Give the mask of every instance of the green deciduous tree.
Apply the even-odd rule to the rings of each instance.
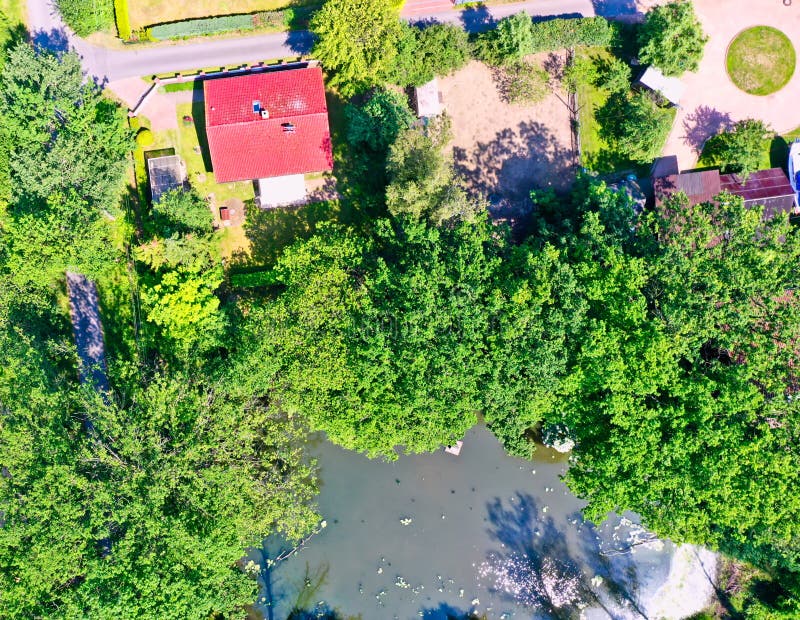
[[[760,209],[745,210],[741,198],[729,196],[691,208],[679,196],[640,225],[638,237],[632,243],[629,228],[602,223],[616,221],[589,209],[578,234],[570,243],[570,258],[588,308],[562,389],[563,397],[551,422],[564,422],[578,442],[567,478],[570,488],[589,501],[588,515],[601,521],[609,511],[633,510],[642,516],[646,525],[662,536],[721,548],[762,565],[798,570],[794,525],[800,515],[800,505],[788,491],[798,483],[794,442],[797,420],[794,369],[800,332],[800,308],[792,291],[797,280],[791,267],[800,252],[800,240],[785,216],[765,220]]]
[[[703,158],[710,163],[721,167],[726,172],[736,172],[745,182],[750,173],[759,169],[763,158],[765,140],[773,133],[765,123],[759,120],[745,119],[735,123],[732,128],[710,138],[704,147]]]
[[[350,0],[328,0],[312,19],[309,27],[317,38],[313,51],[314,55],[332,75],[330,83],[338,88],[346,97],[378,85],[395,58],[397,45],[402,33],[397,9],[387,0],[365,0],[357,2]]]
[[[645,92],[638,92],[630,95],[621,92],[613,94],[597,113],[597,119],[600,125],[600,135],[611,147],[615,152],[635,162],[644,163],[649,162],[659,155],[670,131],[674,116],[673,110],[659,106],[651,95]]]
[[[321,234],[288,250],[278,271],[286,289],[276,302],[263,309],[254,322],[262,349],[255,354],[260,367],[287,410],[303,414],[337,444],[375,456],[396,458],[396,446],[413,453],[431,450],[460,438],[473,424],[481,403],[480,378],[484,373],[483,338],[487,317],[484,299],[496,262],[491,242],[491,228],[485,220],[438,229],[419,222],[377,220],[375,236],[368,239],[339,228],[323,227]]]
[[[15,197],[30,201],[43,201],[56,192],[68,193],[88,202],[93,209],[114,212],[124,183],[124,173],[128,164],[127,156],[133,146],[130,131],[125,128],[123,113],[117,104],[102,97],[99,88],[91,81],[85,83],[77,54],[73,52],[58,56],[23,43],[11,50],[0,77],[0,119],[10,142],[10,165],[12,193]]]
[[[461,27],[450,24],[435,24],[424,27],[420,27],[404,25],[402,35],[399,42],[397,55],[387,72],[386,78],[389,82],[404,86],[418,86],[431,80],[436,76],[448,75],[464,66],[470,58],[470,46],[466,31]]]
[[[479,208],[478,204],[468,197],[464,189],[458,184],[450,157],[444,153],[444,148],[449,140],[449,120],[444,117],[431,122],[424,128],[411,128],[400,134],[390,150],[387,162],[387,172],[389,183],[386,190],[386,202],[389,212],[396,216],[408,215],[417,220],[424,219],[438,225],[454,218],[471,220]]]
[[[357,148],[367,148],[375,155],[385,155],[400,133],[410,127],[414,123],[415,118],[404,95],[393,90],[381,89],[374,92],[363,105],[358,106],[351,104],[346,107],[347,129],[347,139],[349,144]]]
[[[647,14],[639,34],[640,49],[639,58],[641,62],[655,65],[667,76],[679,76],[688,71],[696,71],[702,58],[707,38],[689,0],[679,0],[679,1],[653,7]]]

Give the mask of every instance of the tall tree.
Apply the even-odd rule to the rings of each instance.
[[[709,139],[703,149],[703,158],[710,163],[720,166],[724,171],[737,173],[744,182],[751,173],[760,168],[764,150],[764,142],[772,133],[770,129],[764,122],[754,119],[745,119],[735,123],[731,129],[724,131]]]
[[[338,228],[324,227],[321,234],[288,250],[278,271],[286,290],[262,311],[255,336],[262,344],[258,366],[270,376],[269,383],[288,411],[305,414],[315,428],[324,430],[335,443],[372,455],[395,459],[397,446],[411,453],[431,450],[460,438],[475,422],[475,413],[480,407],[480,385],[485,363],[483,333],[487,320],[485,298],[496,263],[490,227],[486,220],[439,229],[406,218],[396,221],[378,220],[374,237],[366,238]]]
[[[597,213],[588,212],[570,251],[590,309],[575,351],[555,421],[566,423],[578,442],[567,480],[573,490],[589,501],[589,517],[600,521],[610,510],[635,510],[659,535],[728,550],[766,566],[800,569],[794,527],[800,517],[800,503],[787,491],[798,483],[796,378],[797,344],[800,333],[800,307],[795,298],[796,277],[791,266],[800,256],[800,238],[784,216],[765,220],[760,209],[746,210],[740,198],[728,196],[692,208],[678,197],[640,226],[640,238],[632,248],[602,224]]]
[[[707,38],[695,13],[693,5],[690,0],[681,0],[656,6],[649,10],[639,33],[639,41],[640,45],[639,58],[641,62],[655,65],[667,76],[679,76],[688,71],[696,71],[702,58]]]
[[[331,72],[330,83],[338,88],[347,97],[380,84],[383,75],[393,62],[401,32],[398,10],[390,0],[328,0],[311,20],[310,28],[317,38],[312,54],[320,60],[327,71]]]
[[[660,154],[672,126],[674,115],[670,109],[660,107],[653,97],[645,92],[638,92],[631,95],[624,92],[612,93],[605,105],[597,111],[597,118],[600,125],[600,135],[617,153],[635,162],[642,163],[650,162]]]
[[[128,154],[132,148],[132,137],[124,122],[124,115],[117,104],[103,97],[98,86],[93,81],[85,81],[77,54],[73,52],[57,55],[23,43],[11,50],[0,77],[0,118],[10,142],[10,164],[12,195],[24,202],[41,202],[57,192],[67,193],[87,202],[97,213],[115,211],[123,186]]]

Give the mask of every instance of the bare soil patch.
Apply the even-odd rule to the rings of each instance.
[[[530,212],[532,205],[529,196],[531,190],[552,187],[559,191],[567,190],[574,178],[573,159],[570,134],[570,118],[565,95],[555,92],[539,103],[524,105],[511,104],[504,101],[497,87],[490,67],[474,61],[454,75],[440,80],[440,87],[447,113],[452,119],[453,138],[452,145],[456,168],[472,193],[488,198],[493,217],[516,219]],[[545,58],[541,57],[531,57],[541,63]]]

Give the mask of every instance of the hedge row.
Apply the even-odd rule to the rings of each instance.
[[[477,55],[485,61],[496,65],[512,63],[518,61],[528,54],[585,46],[598,46],[605,47],[611,44],[614,34],[614,30],[607,20],[601,17],[566,19],[561,18],[545,21],[535,22],[526,13],[518,13],[500,21],[495,29],[479,35],[476,46]]]
[[[117,27],[118,35],[123,41],[127,41],[131,39],[132,35],[132,31],[130,23],[129,14],[128,0],[114,0],[114,7],[115,19]]]
[[[79,36],[84,37],[98,31],[109,30],[114,27],[114,8],[111,0],[56,0],[57,7],[67,25]]]
[[[185,38],[215,34],[234,31],[252,30],[257,28],[270,27],[278,28],[284,25],[286,20],[286,15],[284,11],[266,11],[253,14],[243,14],[188,20],[157,25],[149,28],[148,33],[152,39],[161,40]]]

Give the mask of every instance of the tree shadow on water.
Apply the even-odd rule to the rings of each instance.
[[[619,609],[612,610],[608,607],[619,607],[626,610],[628,616],[647,618],[641,607],[638,597],[639,582],[637,566],[629,549],[617,549],[605,544],[602,534],[592,523],[583,521],[583,515],[578,511],[567,517],[572,522],[582,523],[578,528],[581,563],[584,573],[593,575],[602,579],[602,591],[595,591],[597,603],[601,606],[613,617],[619,614]]]
[[[443,602],[434,608],[424,608],[420,613],[420,617],[424,620],[476,620],[481,617],[464,610],[460,610],[446,603]]]
[[[596,603],[596,598],[578,562],[572,558],[563,534],[557,528],[552,518],[539,508],[534,497],[518,491],[507,508],[499,497],[487,504],[490,537],[502,547],[488,552],[486,561],[480,565],[478,572],[490,590],[515,603],[533,608],[543,617],[559,620],[572,618],[578,605]]]

